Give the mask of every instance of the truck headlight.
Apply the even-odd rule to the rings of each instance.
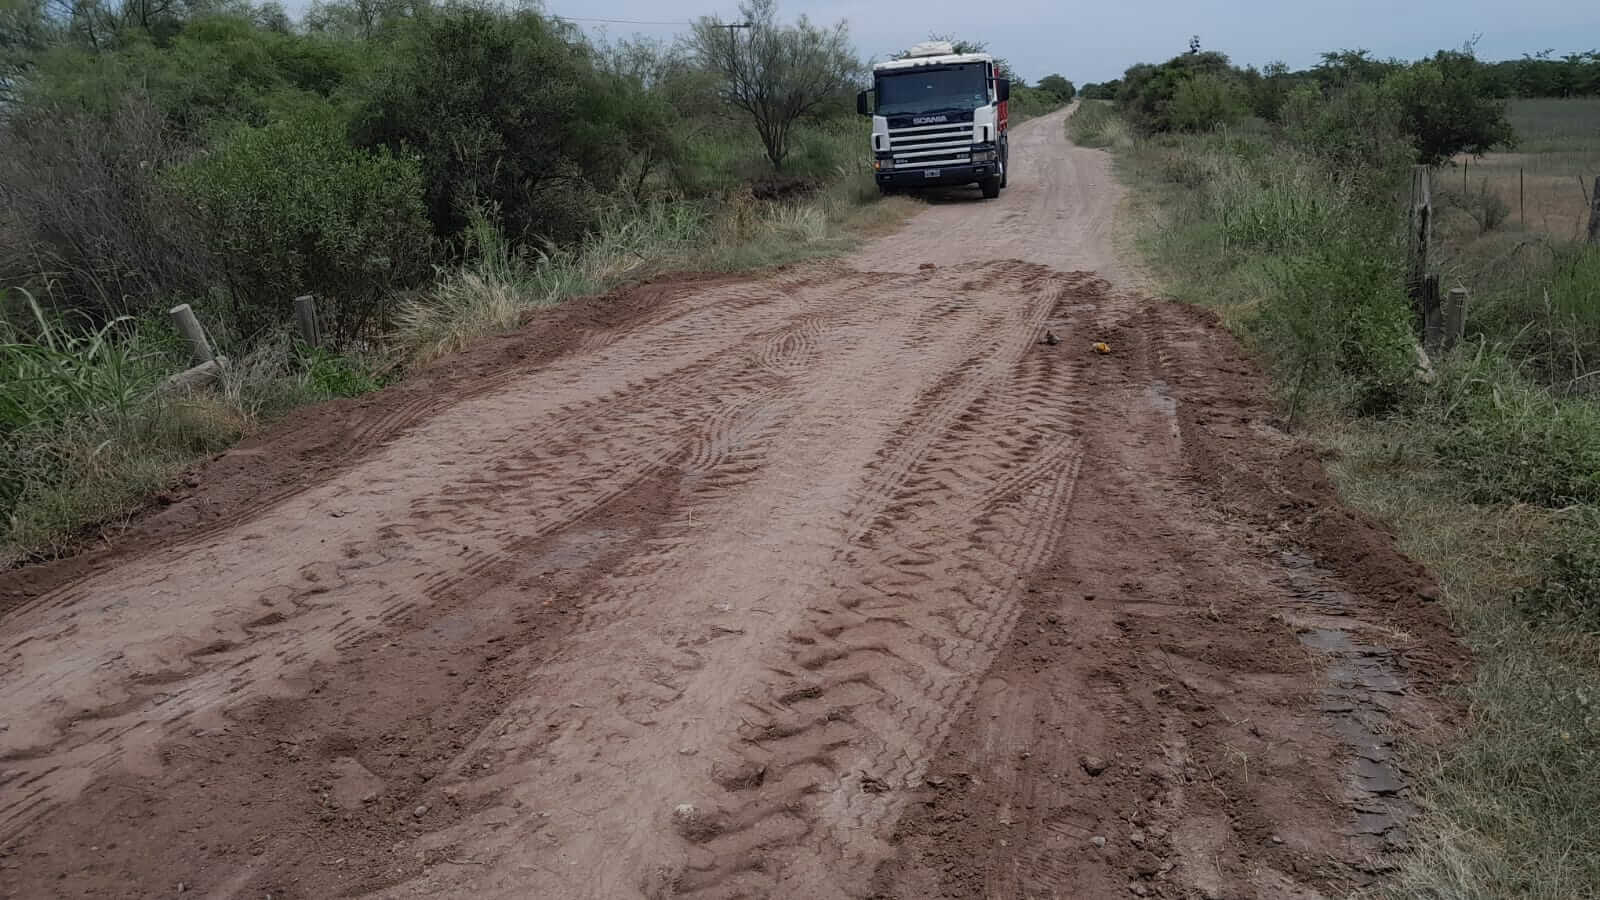
[[[988,162],[997,159],[996,151],[989,150],[987,151],[977,151],[972,154],[971,158],[973,162]]]
[[[875,168],[881,170],[887,170],[895,168],[895,163],[893,159],[879,159],[874,161]]]

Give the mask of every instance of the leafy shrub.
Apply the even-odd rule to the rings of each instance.
[[[54,47],[36,58],[38,77],[29,79],[25,96],[30,104],[73,108],[104,116],[114,110],[133,84],[167,120],[168,125],[186,139],[204,139],[218,126],[238,122],[265,125],[281,100],[298,96],[330,97],[360,70],[364,56],[351,44],[264,29],[243,16],[201,15],[186,23],[167,41],[155,43],[135,33],[122,35],[114,46],[84,48],[72,46]]]
[[[1207,131],[1221,125],[1235,124],[1245,113],[1245,107],[1237,87],[1230,80],[1211,72],[1201,72],[1178,83],[1167,110],[1167,119],[1174,130],[1194,132]]]
[[[1281,375],[1281,383],[1293,385],[1296,393],[1337,376],[1349,392],[1353,410],[1367,414],[1388,410],[1403,398],[1412,381],[1414,366],[1410,306],[1402,287],[1402,274],[1392,260],[1375,254],[1360,237],[1342,236],[1283,261],[1271,276],[1275,288],[1259,309],[1253,329]]]
[[[1419,62],[1391,74],[1383,83],[1383,90],[1399,105],[1402,127],[1412,138],[1417,162],[1435,165],[1462,152],[1480,155],[1498,146],[1513,146],[1517,137],[1505,114],[1505,102],[1495,98],[1486,84],[1486,68],[1468,53],[1441,50],[1433,59]]]
[[[1288,95],[1281,112],[1284,134],[1295,145],[1328,161],[1337,172],[1371,181],[1391,177],[1412,160],[1412,152],[1401,126],[1399,105],[1374,84],[1360,82],[1334,88],[1327,93],[1312,85],[1302,85]]]
[[[1128,69],[1117,92],[1118,108],[1136,129],[1146,134],[1179,130],[1207,130],[1219,120],[1232,122],[1242,110],[1242,104],[1233,87],[1220,83],[1235,77],[1227,56],[1214,52],[1199,52],[1176,57],[1160,65],[1139,65]],[[1199,86],[1184,87],[1201,76],[1208,76]],[[1184,94],[1182,106],[1176,105],[1181,88]],[[1182,118],[1182,123],[1173,117],[1176,111]]]
[[[1054,95],[1057,102],[1063,104],[1071,102],[1077,93],[1075,86],[1071,81],[1058,74],[1050,74],[1040,79],[1036,86],[1038,90]]]
[[[543,238],[563,242],[578,238],[592,225],[599,192],[613,187],[638,129],[657,129],[668,108],[628,102],[630,83],[607,77],[596,65],[592,51],[570,27],[526,10],[503,12],[476,6],[436,7],[406,25],[399,47],[388,57],[361,106],[355,134],[360,145],[419,156],[426,187],[424,198],[428,217],[439,237],[454,238],[467,226],[471,209],[486,205],[498,210],[499,226],[513,239]]]
[[[210,226],[212,248],[226,272],[235,326],[247,334],[288,318],[293,297],[311,292],[319,297],[339,339],[346,340],[382,316],[382,304],[393,289],[410,284],[427,271],[428,235],[422,207],[423,179],[417,161],[382,150],[371,152],[353,147],[345,141],[343,125],[330,108],[313,106],[298,111],[290,118],[262,127],[240,127],[213,151],[178,169],[173,179],[196,201]]]

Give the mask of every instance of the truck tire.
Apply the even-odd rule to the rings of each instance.
[[[1002,180],[1001,176],[995,176],[985,179],[979,183],[982,192],[982,196],[986,199],[993,199],[999,196],[1002,185]]]
[[[999,186],[1003,189],[1008,186],[1009,167],[1006,161],[1003,158],[999,166],[1001,167],[1000,182]]]

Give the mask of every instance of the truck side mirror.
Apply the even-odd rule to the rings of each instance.
[[[1009,100],[1011,83],[1009,79],[1001,78],[996,80],[996,96],[998,102],[1004,102]]]
[[[866,116],[871,115],[871,110],[869,104],[869,91],[864,90],[857,93],[857,111],[859,115]]]

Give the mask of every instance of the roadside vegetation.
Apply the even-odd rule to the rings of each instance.
[[[295,19],[276,3],[97,0],[67,4],[21,0],[0,12],[0,567],[61,554],[124,520],[190,466],[298,405],[372,390],[487,333],[516,328],[533,310],[671,270],[729,270],[777,264],[847,250],[851,235],[893,221],[915,207],[906,199],[879,201],[853,96],[866,74],[844,27],[782,17],[773,0],[743,3],[738,34],[708,18],[677,43],[597,42],[535,6],[387,0],[320,0]],[[165,380],[195,362],[166,315],[178,303],[190,303],[228,367],[214,388],[170,389]],[[1069,101],[1073,86],[1057,75],[1046,88],[1019,87],[1022,117]],[[323,346],[303,346],[292,329],[292,298],[315,295]]]
[[[1594,897],[1600,889],[1600,618],[1600,252],[1564,229],[1547,233],[1533,217],[1519,222],[1493,188],[1458,189],[1462,162],[1518,145],[1527,156],[1600,152],[1600,108],[1591,100],[1535,93],[1553,72],[1562,92],[1600,94],[1600,56],[1483,65],[1468,51],[1447,51],[1414,63],[1375,60],[1363,53],[1330,53],[1311,71],[1241,69],[1197,47],[1166,64],[1133,66],[1118,83],[1085,86],[1085,102],[1067,126],[1079,142],[1113,149],[1122,175],[1142,198],[1141,244],[1171,296],[1214,307],[1254,348],[1273,376],[1283,424],[1327,448],[1332,471],[1348,501],[1391,525],[1405,550],[1439,573],[1447,606],[1476,659],[1471,681],[1459,690],[1470,717],[1459,740],[1418,750],[1413,761],[1421,814],[1409,829],[1413,846],[1384,892],[1400,898]],[[1459,284],[1472,290],[1466,339],[1419,372],[1417,321],[1407,290],[1406,227],[1409,167],[1436,164],[1436,261],[1446,289]]]

